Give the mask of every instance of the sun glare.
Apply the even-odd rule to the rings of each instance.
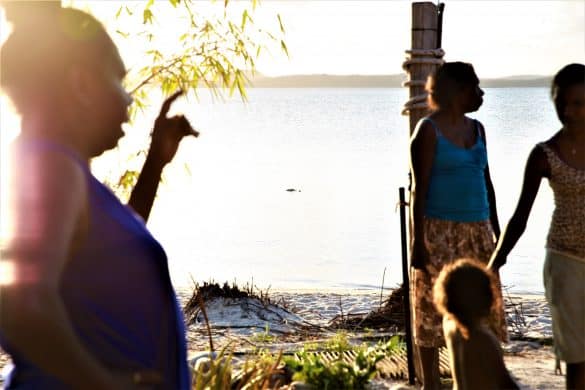
[[[13,262],[7,261],[0,261],[0,286],[5,286],[13,284],[16,280],[16,268]]]

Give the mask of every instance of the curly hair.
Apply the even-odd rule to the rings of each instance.
[[[470,327],[475,320],[485,318],[495,309],[497,293],[497,283],[494,274],[487,270],[484,264],[472,259],[460,259],[451,264],[444,267],[436,280],[433,291],[435,305],[440,313],[453,319],[464,338],[468,337]]]
[[[452,102],[454,98],[464,87],[479,85],[479,80],[471,64],[462,62],[447,62],[438,67],[428,78],[425,89],[428,93],[428,98],[429,106],[434,110],[443,107],[448,107]]]

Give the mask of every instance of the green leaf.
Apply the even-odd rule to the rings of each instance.
[[[154,14],[153,16],[153,14],[151,10],[147,8],[145,8],[143,12],[143,24],[152,24]]]
[[[122,13],[124,7],[122,6],[121,5],[115,15],[115,18],[118,19],[121,14],[121,11]]]
[[[116,30],[116,33],[123,37],[123,38],[127,38],[129,37],[129,33],[126,33],[120,30]]]
[[[169,0],[172,6],[176,8],[177,5],[180,4],[180,0]]]
[[[283,51],[286,55],[286,56],[290,58],[290,57],[286,44],[282,39],[280,42],[281,43],[281,47]]]
[[[279,23],[281,33],[285,33],[285,30],[284,25],[281,18],[280,14],[277,14],[277,18]]]
[[[245,27],[248,17],[248,11],[246,10],[244,10],[242,14],[241,29],[243,30]]]

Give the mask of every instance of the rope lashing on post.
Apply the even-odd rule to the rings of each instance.
[[[403,64],[403,68],[408,74],[411,64],[425,64],[440,65],[444,63],[443,57],[445,53],[443,49],[439,48],[437,49],[416,49],[406,50],[407,58]],[[416,109],[424,109],[428,107],[427,100],[427,92],[411,97],[407,102],[406,102],[402,111],[402,115],[408,115],[409,111]],[[403,87],[417,86],[418,87],[424,87],[426,83],[426,80],[408,80],[402,83]]]

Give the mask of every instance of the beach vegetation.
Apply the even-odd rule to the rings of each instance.
[[[377,363],[386,357],[398,351],[403,346],[400,336],[394,336],[386,341],[380,341],[372,347],[364,343],[357,346],[352,346],[346,332],[339,332],[324,344],[325,349],[331,351],[335,357],[333,360],[326,359],[323,355],[316,353],[306,347],[294,356],[284,358],[286,368],[292,372],[292,380],[303,382],[317,389],[365,389],[368,382],[377,375]],[[352,352],[352,357],[346,356],[348,351]]]
[[[282,351],[276,355],[267,351],[261,351],[238,365],[234,360],[233,352],[229,346],[225,346],[218,354],[215,358],[207,359],[193,368],[192,375],[192,390],[199,390],[207,389],[218,390],[255,390],[277,388],[282,385],[290,383],[290,376],[286,373],[284,364],[282,361]]]
[[[349,339],[348,333],[345,331],[338,331],[335,335],[325,341],[323,346],[325,350],[337,352],[341,353],[352,349],[352,345]]]
[[[361,347],[356,349],[356,355],[352,362],[343,359],[343,354],[339,354],[338,358],[332,361],[327,361],[318,354],[302,351],[298,353],[295,357],[285,357],[285,366],[293,372],[292,379],[296,381],[301,381],[317,389],[356,390],[365,389],[368,382],[375,376],[377,371],[376,364],[385,357],[385,354],[375,348],[363,348]]]
[[[251,335],[250,340],[251,342],[264,343],[270,343],[275,341],[276,337],[270,333],[270,328],[268,324],[266,324],[263,332],[255,332]]]

